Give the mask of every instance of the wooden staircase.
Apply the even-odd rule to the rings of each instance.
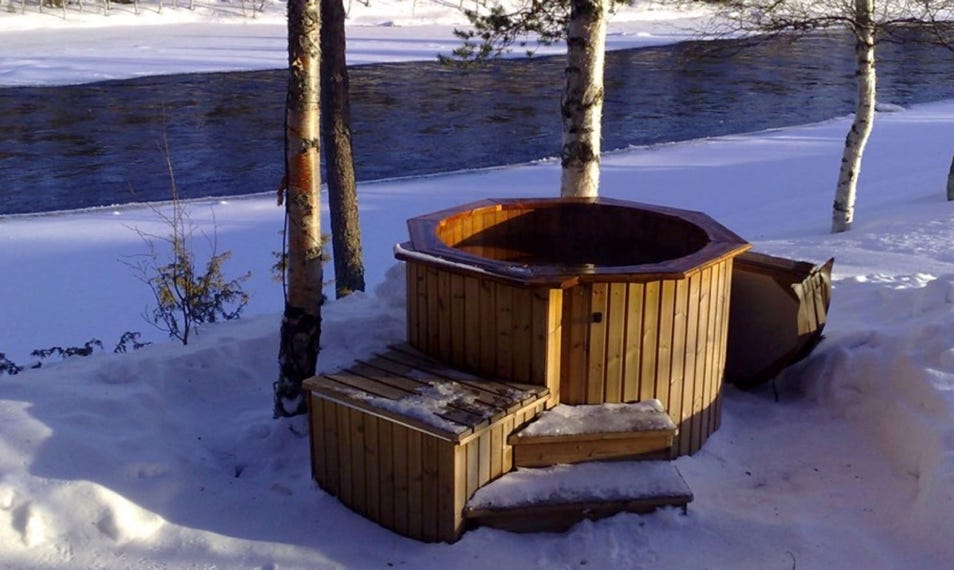
[[[515,470],[484,486],[467,502],[464,514],[469,526],[485,526],[517,532],[562,531],[584,519],[596,520],[623,512],[646,513],[665,506],[681,508],[685,512],[694,495],[672,462],[657,460],[670,457],[676,426],[657,399],[637,403],[569,406],[559,405],[543,413],[534,421],[509,436],[508,443],[512,446]]]

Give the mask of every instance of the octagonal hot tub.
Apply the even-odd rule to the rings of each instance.
[[[487,200],[409,219],[410,241],[396,247],[396,257],[407,262],[407,335],[409,344],[447,363],[472,371],[513,381],[545,385],[551,389],[551,403],[589,404],[660,399],[679,428],[672,455],[694,453],[718,426],[727,332],[732,259],[750,248],[749,244],[703,213],[616,200],[561,198]]]

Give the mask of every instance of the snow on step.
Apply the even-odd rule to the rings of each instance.
[[[676,506],[684,509],[693,498],[692,492],[674,465],[667,461],[615,461],[560,465],[538,469],[528,468],[516,470],[479,489],[466,505],[465,517],[479,525],[520,532],[549,531],[563,530],[584,519],[598,519],[625,511],[640,513],[649,512],[663,506]]]
[[[677,428],[659,401],[654,399],[642,402],[623,404],[614,403],[595,405],[559,405],[548,411],[522,430],[511,435],[508,441],[514,448],[515,465],[519,467],[538,467],[567,463],[612,459],[657,458],[668,455]]]

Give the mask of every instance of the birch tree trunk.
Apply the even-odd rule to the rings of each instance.
[[[342,0],[321,0],[322,20],[321,45],[321,83],[323,124],[322,137],[325,150],[336,294],[338,298],[365,289],[364,272],[350,121],[350,89],[346,58],[345,11]]]
[[[857,106],[853,123],[846,139],[846,143],[842,158],[833,208],[832,223],[832,233],[848,231],[852,226],[857,185],[864,150],[873,126],[876,98],[875,41],[874,0],[854,0],[856,40],[855,47],[856,56]]]
[[[315,373],[319,348],[323,279],[320,210],[320,133],[319,126],[320,104],[319,75],[321,53],[319,39],[321,25],[319,0],[287,0],[289,73],[286,101],[285,138],[287,241],[285,308],[282,321],[279,354],[279,377],[274,386],[274,413],[277,418],[306,413],[306,401],[301,390],[302,382]]]
[[[561,197],[597,197],[599,188],[601,123],[604,94],[603,84],[605,43],[609,0],[571,0],[569,20],[567,30],[567,64],[565,74],[565,87],[561,103],[563,129]]]

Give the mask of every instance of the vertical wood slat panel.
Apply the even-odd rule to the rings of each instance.
[[[550,323],[549,318],[550,306],[549,302],[550,298],[549,290],[545,288],[535,288],[530,293],[530,335],[529,344],[530,356],[528,360],[530,365],[528,383],[547,386],[547,370],[549,357]]]
[[[692,438],[689,452],[693,453],[699,449],[704,438],[703,427],[707,421],[708,408],[705,402],[705,397],[709,389],[710,376],[709,371],[710,367],[711,345],[714,338],[710,318],[710,302],[712,295],[712,267],[701,270],[700,300],[699,298],[698,338],[696,346],[696,368],[695,377],[696,381],[693,396]]]
[[[365,432],[364,436],[365,458],[365,480],[367,517],[378,522],[381,517],[381,478],[380,466],[379,425],[384,422],[378,418],[368,415],[364,422]]]
[[[723,297],[722,310],[722,346],[720,352],[722,358],[720,369],[720,388],[716,399],[715,406],[716,413],[715,418],[714,429],[719,429],[721,422],[721,413],[724,376],[728,343],[728,332],[730,313],[730,307],[732,276],[734,261],[729,261],[725,263],[724,280],[721,289]]]
[[[645,401],[655,397],[657,358],[657,343],[659,312],[660,283],[656,281],[645,283],[643,307],[642,332],[641,363],[639,385],[639,401]]]
[[[438,282],[440,272],[431,267],[425,267],[427,288],[426,309],[427,312],[426,321],[427,336],[425,344],[426,348],[425,352],[429,354],[437,354],[440,349],[440,306],[439,308],[440,299],[438,291],[439,287]]]
[[[546,385],[550,391],[549,407],[560,403],[562,363],[563,337],[564,332],[563,325],[563,302],[564,296],[562,290],[550,290],[549,295],[549,314],[547,324],[548,333],[546,338],[548,343],[546,369]]]
[[[491,429],[490,454],[490,461],[489,478],[492,480],[503,474],[503,470],[502,466],[503,460],[503,447],[505,444],[502,422]]]
[[[675,280],[665,280],[661,282],[660,299],[659,324],[657,351],[657,362],[655,386],[654,392],[656,398],[663,402],[668,402],[670,398],[671,367],[672,359],[673,329],[676,308],[675,303]]]
[[[417,328],[418,348],[422,350],[429,350],[429,344],[430,332],[428,328],[429,322],[428,316],[429,312],[428,299],[430,295],[428,288],[427,268],[423,265],[418,265],[416,276],[417,286],[416,288],[418,300],[416,304],[417,308]]]
[[[507,441],[509,436],[515,429],[515,423],[512,415],[508,415],[502,422],[503,437],[501,451],[501,473],[507,473],[513,469],[513,448]]]
[[[700,296],[701,276],[696,273],[689,276],[689,298],[687,310],[687,329],[685,350],[683,394],[683,407],[681,416],[679,420],[679,451],[682,456],[691,452],[692,430],[693,403],[696,386],[696,345],[698,338],[699,302]]]
[[[439,479],[438,452],[438,439],[424,435],[421,438],[421,464],[422,468],[421,495],[421,537],[424,541],[433,542],[437,540],[439,535],[440,502],[439,497],[441,491],[438,483]]]
[[[409,524],[408,520],[409,506],[408,459],[408,436],[411,430],[393,423],[392,430],[394,477],[393,511],[394,515],[394,528],[396,532],[404,535],[408,534]]]
[[[497,344],[496,329],[497,312],[495,304],[495,288],[493,283],[487,280],[480,280],[478,285],[479,293],[478,301],[479,311],[478,309],[480,328],[480,364],[477,370],[490,374],[495,372],[497,359],[496,348]]]
[[[496,315],[496,370],[491,372],[497,377],[507,379],[511,378],[513,369],[514,348],[513,343],[513,288],[500,283],[495,283]]]
[[[407,476],[408,487],[407,500],[408,532],[409,536],[423,536],[423,454],[421,433],[415,430],[407,430]]]
[[[534,290],[529,288],[507,287],[511,290],[512,304],[511,370],[510,375],[505,379],[523,383],[531,382],[532,368],[534,357],[533,327],[534,314],[533,310],[534,298]]]
[[[394,497],[395,491],[394,443],[392,429],[393,423],[381,419],[378,426],[378,445],[380,492],[380,523],[387,528],[394,529],[395,525]]]
[[[726,308],[727,301],[726,290],[726,283],[731,268],[732,260],[727,260],[719,264],[717,268],[717,277],[714,294],[715,301],[713,311],[716,318],[716,338],[715,345],[714,380],[709,398],[710,415],[707,433],[710,434],[718,428],[719,413],[718,403],[721,397],[724,376],[725,362],[727,347],[727,333]]]
[[[585,396],[587,404],[601,404],[604,396],[605,370],[604,364],[606,356],[605,350],[607,317],[608,285],[604,283],[595,283],[590,286],[589,297],[590,301],[587,318],[588,322],[588,338],[586,354],[586,383]]]
[[[479,447],[477,439],[473,439],[463,446],[466,448],[466,474],[464,478],[466,481],[466,497],[469,499],[477,490],[479,486]]]
[[[642,330],[644,287],[642,283],[627,284],[627,304],[626,315],[624,372],[622,390],[622,402],[633,402],[638,401],[640,396],[639,381],[641,366]]]
[[[478,487],[485,485],[491,480],[491,460],[492,454],[491,450],[492,436],[491,431],[486,431],[477,438],[477,442],[479,453],[478,462]]]
[[[418,324],[417,319],[417,275],[418,265],[408,261],[405,265],[406,293],[406,337],[408,342],[413,346],[418,346],[417,328]]]
[[[449,275],[450,283],[450,294],[451,298],[450,317],[451,337],[450,362],[462,366],[466,366],[467,360],[465,356],[467,350],[466,345],[468,323],[466,317],[466,296],[463,276],[456,274]]]
[[[456,540],[463,526],[462,513],[465,501],[461,487],[458,483],[459,479],[456,475],[463,466],[463,462],[458,459],[464,455],[456,453],[459,447],[450,442],[437,441],[437,493],[433,499],[436,503],[437,523],[437,540],[450,542]]]
[[[702,436],[700,440],[700,445],[705,442],[712,429],[714,411],[713,407],[718,381],[717,375],[719,367],[719,357],[717,349],[720,339],[719,328],[722,323],[718,312],[720,292],[719,287],[720,282],[721,264],[717,264],[711,267],[709,306],[709,331],[707,336],[709,344],[706,349],[706,388],[702,404],[704,408],[703,419],[701,427]]]
[[[686,343],[688,324],[689,283],[685,280],[674,283],[675,305],[673,323],[670,376],[669,383],[669,397],[663,403],[673,421],[679,426],[684,412],[684,398],[686,351]],[[678,434],[673,444],[673,457],[679,454],[681,437]]]
[[[604,392],[604,402],[617,403],[622,402],[622,392],[624,368],[625,341],[626,325],[629,318],[626,301],[627,285],[623,283],[611,283],[609,287],[606,320],[606,358]]]
[[[464,349],[465,353],[464,364],[467,369],[475,371],[480,369],[481,361],[481,337],[482,317],[480,311],[480,282],[475,278],[467,275],[464,279],[464,292],[465,296],[464,311]]]
[[[451,356],[452,334],[454,325],[452,321],[451,309],[452,301],[451,296],[450,273],[446,271],[438,271],[437,278],[438,336],[436,345],[437,349],[436,355],[442,360],[449,360]]]
[[[367,515],[367,501],[365,453],[365,414],[357,410],[349,409],[349,421],[351,433],[351,491],[352,495],[350,505],[358,514]]]
[[[327,478],[325,490],[336,496],[340,496],[340,456],[338,450],[338,422],[337,417],[339,406],[327,400],[322,400],[322,410],[325,416],[323,421],[324,445],[326,461],[325,473]]]
[[[580,284],[564,292],[563,320],[564,326],[561,360],[561,379],[560,383],[561,401],[567,404],[586,404],[586,348],[589,308],[588,286]]]
[[[344,504],[351,505],[353,498],[352,465],[353,465],[351,439],[350,409],[343,407],[339,407],[336,414],[337,424],[337,441],[339,473],[339,497]]]

